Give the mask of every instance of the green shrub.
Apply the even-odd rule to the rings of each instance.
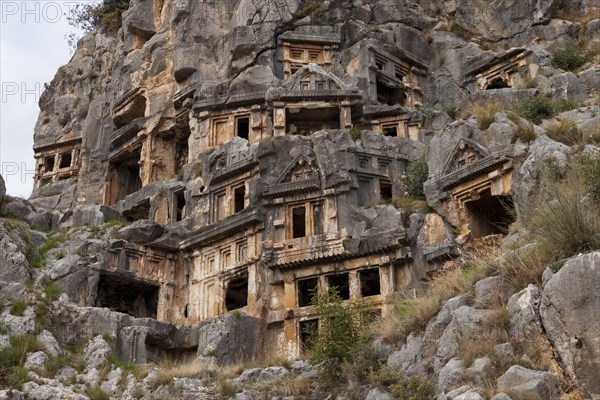
[[[338,290],[334,286],[326,296],[314,292],[311,301],[319,318],[320,325],[317,333],[308,338],[311,349],[310,358],[313,363],[320,366],[320,375],[323,382],[328,385],[333,385],[339,380],[343,371],[340,367],[351,358],[355,347],[367,339],[361,332],[362,315],[357,308],[344,305]]]
[[[385,365],[378,369],[372,369],[369,376],[372,383],[388,390],[397,400],[426,400],[434,398],[436,386],[431,380],[415,375],[406,378],[397,367]]]
[[[553,140],[572,146],[583,142],[583,134],[578,128],[575,122],[569,119],[566,119],[561,121],[550,126],[546,131],[547,135]]]
[[[94,388],[89,388],[85,390],[85,394],[91,399],[89,400],[110,400],[110,395],[102,390],[101,388],[97,387],[92,387]]]
[[[351,136],[355,141],[361,138],[362,134],[362,130],[358,126],[354,126],[350,132]]]
[[[7,367],[17,367],[23,365],[29,352],[33,352],[41,350],[42,348],[34,335],[19,335],[10,337],[9,342],[9,346],[0,350],[0,366]]]
[[[32,380],[32,378],[28,375],[28,371],[22,367],[15,367],[10,370],[7,379],[8,386],[16,389],[20,389],[23,384]]]
[[[10,311],[11,315],[18,316],[22,317],[28,305],[27,301],[23,299],[19,299],[12,304]]]
[[[428,177],[428,166],[425,154],[423,155],[409,165],[407,169],[407,176],[404,183],[409,197],[413,199],[425,199],[425,195],[423,185]]]
[[[455,104],[451,104],[442,108],[442,111],[446,113],[452,120],[456,120],[458,116],[458,108]]]
[[[103,27],[107,28],[107,33],[115,36],[122,23],[122,13],[128,9],[130,0],[103,0],[101,4],[89,3],[84,3],[78,4],[70,10],[71,14],[68,17],[69,24],[86,32]]]
[[[468,31],[455,21],[454,21],[444,29],[446,31],[454,34],[461,37],[466,40],[470,40],[472,36],[469,31]]]
[[[62,293],[62,289],[61,288],[56,282],[49,280],[44,284],[44,293],[49,297],[47,298],[51,301],[59,300],[58,299]]]
[[[562,69],[568,71],[572,71],[576,70],[584,65],[588,61],[588,57],[578,48],[573,46],[565,46],[567,47],[559,48],[555,49],[552,53],[552,64],[554,67]]]
[[[600,157],[590,157],[584,156],[577,161],[578,168],[581,170],[583,182],[589,195],[596,204],[600,204]]]
[[[516,112],[525,118],[538,125],[543,119],[547,119],[552,117],[556,114],[554,101],[549,97],[539,95],[535,95],[520,101],[516,104]]]

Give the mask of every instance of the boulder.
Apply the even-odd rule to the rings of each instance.
[[[532,397],[536,396],[541,399],[554,400],[559,398],[558,380],[555,374],[549,372],[532,370],[519,366],[512,366],[498,379],[497,388],[499,392],[506,392],[518,397],[523,397],[528,396]]]
[[[542,322],[546,333],[559,355],[561,363],[569,375],[576,379],[582,389],[591,397],[600,396],[600,382],[598,375],[600,368],[600,320],[599,316],[600,304],[600,252],[594,252],[572,258],[556,273],[549,280],[545,285],[541,299],[540,312]]]
[[[235,362],[240,360],[250,360],[257,350],[257,333],[258,323],[257,319],[244,314],[226,314],[222,316],[207,320],[201,322],[198,331],[199,338],[198,345],[198,356],[215,355],[219,364],[226,364]]]
[[[503,277],[497,276],[492,276],[479,281],[475,285],[475,306],[483,308],[490,308],[495,305],[506,304],[513,293],[509,285]]]
[[[48,361],[48,356],[42,351],[38,351],[33,353],[28,354],[24,366],[28,369],[41,369],[45,366]]]
[[[439,373],[437,385],[437,389],[438,393],[445,393],[455,389],[462,384],[464,376],[464,361],[458,358],[453,358],[446,363]]]
[[[394,400],[394,397],[390,394],[379,388],[374,388],[369,391],[367,396],[365,400]]]
[[[118,232],[120,238],[133,243],[143,244],[151,242],[159,238],[163,234],[164,230],[161,225],[153,221],[146,219],[136,221],[131,224],[120,229]]]
[[[122,216],[115,210],[105,205],[81,204],[82,205],[77,205],[73,211],[72,218],[72,226],[76,227],[83,226],[97,226],[102,225],[112,220],[121,220]]]
[[[108,356],[112,350],[109,344],[104,340],[102,336],[96,336],[89,342],[84,351],[84,357],[87,369],[90,370],[94,368],[97,369],[101,369],[108,361]]]

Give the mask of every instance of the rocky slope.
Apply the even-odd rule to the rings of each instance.
[[[83,36],[71,61],[59,70],[40,100],[41,111],[34,134],[36,152],[42,155],[48,145],[81,139],[77,176],[37,186],[29,200],[5,196],[4,180],[0,183],[0,399],[199,399],[456,399],[600,399],[600,225],[597,221],[599,182],[584,175],[585,188],[568,214],[581,225],[541,225],[567,233],[554,242],[540,231],[535,210],[565,211],[557,192],[579,187],[568,171],[598,164],[600,153],[600,11],[593,1],[427,1],[173,0],[132,0],[115,33],[104,27]],[[94,303],[99,273],[108,256],[130,244],[142,246],[151,242],[166,247],[194,232],[208,212],[200,204],[180,224],[170,225],[144,219],[129,224],[122,215],[135,213],[141,198],[151,198],[152,214],[160,215],[161,193],[181,187],[198,194],[210,179],[209,169],[227,154],[248,154],[261,162],[259,188],[273,184],[299,154],[315,161],[328,185],[351,180],[344,166],[348,154],[371,151],[414,163],[425,150],[429,173],[424,188],[429,211],[401,203],[338,210],[349,221],[346,248],[382,247],[402,230],[415,263],[411,267],[411,289],[431,287],[430,297],[439,301],[423,313],[423,321],[410,325],[391,303],[394,317],[378,324],[367,351],[359,347],[344,364],[339,384],[335,388],[319,382],[319,367],[302,360],[265,360],[225,367],[215,365],[233,355],[248,338],[239,333],[243,318],[231,312],[204,331],[194,363],[133,363],[141,338],[182,350],[197,333],[193,328],[83,305]],[[211,96],[231,97],[261,91],[273,94],[272,84],[281,80],[279,68],[281,35],[288,30],[318,36],[339,35],[339,48],[331,61],[331,72],[342,84],[360,88],[364,83],[356,72],[362,49],[371,46],[400,49],[429,64],[422,88],[422,103],[409,112],[421,119],[420,134],[425,144],[405,138],[390,138],[368,131],[324,130],[305,137],[270,138],[251,145],[239,138],[217,148],[203,149],[201,128],[188,108],[183,118],[189,129],[187,160],[165,147],[140,161],[158,166],[142,178],[155,182],[110,207],[105,205],[112,140],[136,105],[115,117],[114,110],[140,86],[145,89],[144,117],[136,120],[144,136],[162,138],[181,132],[182,104],[201,103]],[[509,154],[510,188],[500,192],[510,198],[516,216],[504,235],[477,236],[455,204],[448,201],[448,162],[462,142],[487,155]],[[502,65],[517,47],[528,53],[527,75],[514,77],[510,87],[479,91],[472,75],[486,66]],[[574,45],[588,56],[573,72],[559,67],[552,54]],[[453,270],[469,282],[434,298],[436,282],[443,286]],[[451,249],[453,260],[432,265],[425,257],[441,247]],[[504,103],[496,109],[477,111],[472,103],[489,104],[493,101]],[[538,105],[519,100],[552,98],[547,111]],[[394,193],[407,190],[406,177],[393,182]],[[567,249],[568,236],[577,236],[583,228],[591,230]],[[196,94],[174,101],[192,87]],[[490,253],[476,262],[478,251]],[[486,268],[472,272],[482,262]]]

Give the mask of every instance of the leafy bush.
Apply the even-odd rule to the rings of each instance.
[[[121,17],[123,12],[127,10],[129,6],[130,0],[103,0],[101,4],[87,3],[81,3],[76,5],[71,10],[71,15],[67,18],[70,24],[86,32],[103,27],[106,27],[108,33],[115,36],[122,23]]]
[[[569,119],[566,119],[561,121],[550,126],[546,131],[547,135],[553,140],[572,146],[583,142],[583,134],[578,128],[575,122]]]
[[[567,47],[559,48],[555,49],[552,53],[552,64],[554,67],[562,69],[568,71],[573,71],[581,67],[588,61],[588,57],[578,48],[573,46],[565,46]]]
[[[535,95],[520,101],[516,104],[516,110],[520,115],[538,125],[543,119],[548,119],[555,115],[555,105],[553,100],[549,97],[539,95]]]
[[[371,370],[370,377],[372,383],[385,388],[398,400],[426,400],[433,399],[435,395],[436,386],[431,380],[415,375],[405,378],[398,368],[386,365],[379,369]]]
[[[576,162],[581,171],[583,182],[588,192],[592,199],[595,203],[600,204],[600,157],[583,157]]]
[[[315,307],[320,323],[318,332],[308,339],[311,349],[310,358],[313,363],[320,366],[320,372],[323,382],[329,385],[335,384],[342,374],[341,366],[351,358],[354,348],[360,343],[366,340],[360,329],[362,324],[363,316],[357,308],[345,306],[338,290],[334,286],[326,296],[314,292],[310,303]]]
[[[102,390],[101,388],[97,387],[92,387],[94,388],[89,388],[85,390],[85,394],[91,399],[89,400],[110,400],[110,395]]]
[[[407,176],[404,183],[407,191],[410,198],[425,200],[425,195],[423,185],[428,177],[428,166],[425,154],[423,155],[409,165],[407,169]]]

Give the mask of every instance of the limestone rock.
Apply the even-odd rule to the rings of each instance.
[[[28,399],[43,400],[88,400],[87,396],[73,392],[73,391],[63,387],[57,387],[46,385],[39,385],[34,382],[28,382],[23,385],[23,391]]]
[[[474,340],[483,335],[483,321],[491,315],[492,311],[486,310],[481,310],[466,306],[462,306],[453,313],[453,318],[438,341],[438,346],[434,366],[437,370],[453,357],[458,356],[459,344],[461,340]]]
[[[163,233],[163,229],[160,225],[153,221],[145,219],[139,220],[123,228],[118,231],[119,237],[132,243],[149,243],[159,238]]]
[[[600,352],[600,320],[591,316],[597,315],[600,309],[600,294],[597,290],[600,284],[600,252],[593,252],[572,258],[545,284],[541,299],[540,312],[542,322],[549,339],[559,354],[561,363],[569,373],[591,397],[600,395],[600,383],[597,378],[600,370],[600,361],[597,356]],[[591,318],[582,318],[585,314]]]
[[[502,277],[494,276],[479,280],[475,285],[475,304],[480,307],[484,307],[491,308],[495,305],[506,304],[512,293],[512,291],[508,283]]]
[[[72,217],[72,226],[76,227],[85,226],[99,226],[113,220],[120,220],[122,217],[118,212],[111,208],[104,205],[96,205],[82,204],[75,207]]]
[[[497,387],[499,392],[507,392],[512,393],[516,396],[537,396],[544,399],[553,400],[558,399],[559,391],[557,377],[553,374],[548,372],[531,370],[520,366],[511,366],[502,376],[498,378],[498,383]]]
[[[368,393],[366,400],[394,400],[394,397],[390,394],[386,392],[379,388],[372,388]]]
[[[440,369],[437,384],[437,389],[438,393],[445,393],[455,389],[462,384],[462,380],[464,375],[464,363],[462,359],[456,358],[452,358]]]
[[[238,315],[226,314],[222,316],[201,322],[199,329],[198,356],[217,353],[217,358],[219,363],[229,363],[240,358],[247,360],[250,359],[256,350],[255,345],[256,319],[244,314]]]
[[[553,3],[551,0],[536,1],[532,0],[519,1],[511,0],[504,0],[492,3],[481,1],[470,2],[465,0],[456,1],[457,21],[461,25],[466,29],[480,35],[489,40],[495,40],[507,38],[515,35],[526,30],[534,25],[540,24],[549,20]]]
[[[48,356],[42,351],[32,353],[28,354],[24,366],[28,369],[40,369],[44,367],[48,361]]]
[[[109,344],[104,340],[102,336],[95,336],[89,343],[86,347],[84,351],[84,355],[86,364],[86,368],[89,370],[93,368],[99,369],[107,363],[107,359],[109,354],[112,350]]]

